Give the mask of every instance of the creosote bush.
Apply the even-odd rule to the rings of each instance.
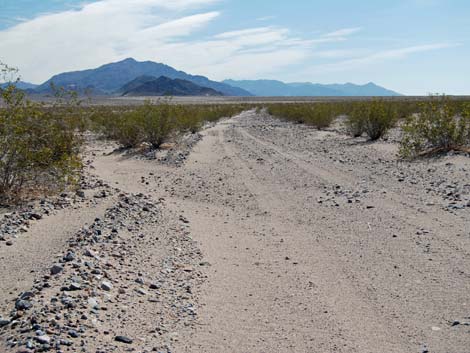
[[[365,132],[370,140],[374,141],[384,136],[391,127],[393,127],[397,120],[398,114],[396,108],[392,103],[377,99],[369,102],[359,102],[355,104],[352,110],[349,114],[346,124],[349,132],[352,136],[357,137],[361,136]]]
[[[5,200],[21,197],[23,192],[28,191],[35,193],[54,187],[61,186],[74,181],[81,161],[78,156],[80,144],[80,138],[75,132],[77,125],[77,118],[63,116],[68,109],[62,105],[62,109],[46,108],[40,104],[31,102],[26,98],[24,93],[15,87],[15,81],[0,91],[0,199]],[[14,70],[5,65],[0,64],[4,80],[7,75],[14,75]]]
[[[198,132],[206,122],[215,122],[224,117],[231,117],[247,108],[241,105],[180,105],[172,104],[169,100],[155,104],[148,102],[138,107],[98,107],[91,115],[90,122],[91,129],[101,133],[107,138],[115,140],[125,148],[133,148],[145,143],[154,148],[158,148],[167,141],[176,139],[178,135]]]
[[[268,105],[268,113],[273,116],[292,121],[297,123],[301,123],[312,126],[318,129],[323,129],[329,127],[337,115],[335,108],[335,104],[331,103],[287,103],[283,104],[272,104]]]
[[[403,127],[404,136],[401,143],[400,155],[405,158],[409,158],[454,150],[470,151],[470,107],[469,103],[463,104],[453,101],[449,98],[444,96],[433,96],[427,101],[420,104],[420,109],[419,113],[409,116]]]

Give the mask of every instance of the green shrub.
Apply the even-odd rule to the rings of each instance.
[[[350,134],[354,137],[358,137],[362,136],[365,131],[365,121],[366,111],[365,103],[360,102],[351,107],[351,112],[350,112],[346,121],[346,126],[349,134]]]
[[[36,193],[52,186],[61,186],[74,181],[80,162],[79,155],[80,139],[75,132],[76,122],[74,118],[65,116],[59,111],[44,108],[41,104],[30,102],[22,91],[16,89],[13,84],[0,92],[0,154],[0,198],[5,199],[21,196],[22,192],[28,189]],[[2,65],[2,72],[7,73],[12,73],[6,65]]]
[[[270,115],[297,123],[301,123],[313,126],[318,129],[323,129],[329,127],[335,118],[336,116],[336,111],[333,103],[287,103],[285,104],[272,104],[268,105],[268,112]]]
[[[403,127],[404,135],[401,144],[400,151],[400,155],[405,158],[412,158],[424,154],[429,154],[454,150],[467,150],[470,146],[470,105],[462,106],[460,110],[455,103],[445,96],[433,96],[426,102],[420,104],[420,112],[409,117]]]
[[[90,116],[90,121],[89,125],[94,131],[102,134],[107,138],[115,140],[122,146],[126,148],[136,147],[143,143],[148,143],[154,148],[158,148],[166,141],[186,132],[196,133],[201,129],[205,122],[215,122],[221,118],[235,115],[247,108],[242,105],[176,105],[165,102],[158,104],[147,102],[142,106],[136,107],[98,107]]]
[[[346,122],[349,132],[356,137],[360,136],[364,133],[366,133],[370,140],[374,141],[384,136],[391,127],[393,127],[397,119],[397,113],[394,104],[378,99],[368,102],[361,102],[356,104],[353,110],[349,115],[348,121]]]

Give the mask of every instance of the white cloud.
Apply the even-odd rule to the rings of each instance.
[[[267,21],[272,20],[277,18],[277,16],[272,15],[270,16],[266,16],[260,17],[255,20],[259,21]]]
[[[59,13],[43,15],[0,32],[0,61],[19,68],[24,79],[36,83],[41,83],[56,73],[91,68],[130,57],[140,60],[149,60],[162,62],[189,73],[205,75],[213,79],[276,77],[281,72],[303,78],[313,77],[315,73],[346,70],[380,61],[403,58],[414,53],[447,48],[450,44],[432,44],[382,51],[366,55],[363,50],[350,49],[345,50],[338,46],[362,29],[358,27],[345,28],[312,38],[300,38],[287,28],[272,26],[237,29],[211,35],[206,34],[194,39],[198,30],[205,29],[221,15],[218,11],[204,9],[220,0],[101,0]],[[329,63],[292,71],[286,69],[298,65],[314,64],[316,60],[329,61]]]
[[[102,0],[82,5],[80,8],[56,13],[43,15],[0,32],[0,60],[20,68],[22,76],[26,80],[39,83],[60,72],[96,67],[106,63],[120,60],[127,57],[133,57],[139,60],[152,60],[165,63],[182,70],[197,74],[203,74],[215,79],[221,79],[229,77],[248,77],[253,74],[261,75],[301,61],[309,56],[315,42],[294,37],[287,28],[271,27],[248,28],[217,34],[197,40],[189,38],[198,30],[206,27],[221,14],[216,11],[194,13],[198,8],[219,2],[216,0],[135,0],[131,2],[126,0]]]
[[[35,82],[42,82],[58,72],[94,67],[130,56],[139,51],[143,46],[147,49],[142,58],[155,60],[159,58],[158,46],[173,38],[188,35],[200,28],[205,26],[218,16],[218,12],[202,13],[183,17],[181,12],[217,2],[216,0],[135,0],[131,2],[122,0],[103,0],[97,2],[86,4],[77,10],[69,10],[54,14],[43,15],[0,32],[0,60],[18,67],[25,79]]]
[[[318,65],[310,68],[307,70],[310,74],[340,71],[346,71],[384,61],[390,60],[403,59],[413,54],[438,50],[459,46],[459,44],[453,43],[433,43],[435,44],[420,45],[388,50],[379,51],[374,53],[350,59],[329,64]]]
[[[355,27],[353,28],[346,28],[342,29],[332,32],[328,33],[323,36],[327,37],[345,37],[353,34],[358,32],[362,30],[362,28],[360,27]]]

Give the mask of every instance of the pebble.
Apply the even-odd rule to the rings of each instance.
[[[76,254],[74,252],[70,251],[69,251],[64,258],[65,261],[68,262],[74,261],[76,257]]]
[[[69,330],[68,333],[69,336],[73,338],[77,338],[79,337],[79,333],[75,330]]]
[[[131,338],[124,336],[116,336],[115,339],[115,341],[123,343],[129,344],[133,343],[133,340]]]
[[[17,300],[15,304],[15,308],[18,310],[28,310],[32,307],[32,303],[30,301],[26,300],[20,300],[22,299],[18,300]]]
[[[51,340],[51,338],[50,337],[46,335],[41,335],[43,336],[39,336],[35,337],[36,341],[40,343],[41,344],[49,344]]]
[[[102,283],[101,281],[101,289],[105,290],[106,291],[110,291],[113,287],[111,283],[107,281],[103,281]]]
[[[62,272],[63,271],[63,267],[60,265],[53,265],[50,270],[50,271],[52,275],[56,275]]]

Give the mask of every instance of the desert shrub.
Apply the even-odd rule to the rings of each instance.
[[[239,105],[176,105],[166,101],[158,104],[147,102],[143,105],[138,107],[99,107],[91,114],[90,123],[92,130],[118,142],[125,148],[135,147],[143,143],[149,143],[153,148],[157,148],[169,139],[188,132],[195,133],[201,129],[205,122],[214,122],[223,117],[228,117],[243,111],[246,107]]]
[[[146,103],[132,114],[136,115],[135,119],[139,122],[141,122],[142,130],[144,137],[144,141],[148,143],[153,147],[156,148],[160,147],[177,127],[176,116],[173,112],[175,110],[173,106],[169,104],[152,105],[151,103]]]
[[[366,133],[370,140],[374,141],[384,136],[389,129],[396,123],[397,117],[397,113],[394,104],[378,99],[368,102],[361,102],[356,104],[353,110],[349,115],[348,121],[346,122],[349,132],[354,136],[360,136],[364,133]]]
[[[75,131],[74,119],[69,119],[60,113],[28,100],[23,92],[11,85],[0,92],[0,198],[5,199],[21,196],[22,192],[34,187],[34,192],[38,192],[42,189],[65,184],[74,181],[80,162],[78,155],[79,151],[80,140]],[[7,66],[2,65],[2,70],[7,73],[12,73]]]
[[[406,121],[403,127],[403,131],[404,135],[401,144],[400,151],[400,155],[405,158],[411,158],[420,155],[470,148],[470,107],[468,103],[460,108],[452,101],[448,97],[442,96],[433,96],[427,101],[420,104],[420,110],[418,114],[411,115]]]
[[[312,126],[318,129],[323,129],[329,127],[335,118],[336,116],[336,111],[333,103],[288,103],[284,104],[272,104],[268,105],[268,113],[273,116],[283,119]]]
[[[348,114],[348,118],[346,121],[346,126],[348,133],[354,137],[358,137],[362,136],[365,131],[365,122],[366,110],[365,103],[360,102],[352,106],[350,111]]]

